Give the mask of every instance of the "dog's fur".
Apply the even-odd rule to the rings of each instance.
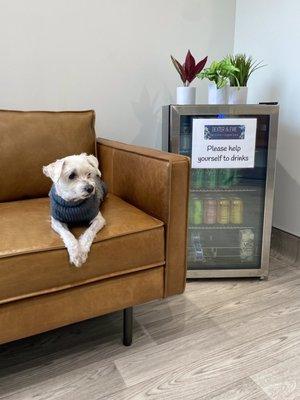
[[[48,165],[43,167],[43,172],[47,177],[51,178],[55,186],[56,192],[60,197],[66,201],[78,201],[86,199],[93,195],[95,191],[95,180],[101,177],[101,173],[98,166],[98,161],[95,156],[82,153],[83,154],[69,156],[58,160]],[[67,224],[57,220],[51,216],[51,223],[53,230],[59,234],[63,241],[69,253],[70,262],[79,268],[87,259],[88,254],[94,238],[98,231],[104,227],[105,221],[100,211],[96,217],[91,221],[89,226],[77,241],[75,237],[68,228]],[[86,190],[92,190],[90,193]]]

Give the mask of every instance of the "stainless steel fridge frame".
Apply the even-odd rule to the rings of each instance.
[[[279,106],[275,105],[251,104],[247,105],[169,105],[163,107],[163,127],[162,146],[163,150],[179,154],[180,146],[180,116],[205,116],[222,114],[231,116],[264,115],[269,115],[269,132],[267,165],[266,178],[265,195],[261,260],[260,268],[246,269],[209,269],[187,270],[187,278],[218,278],[241,277],[259,277],[266,280],[269,270],[269,265],[270,245],[272,224],[273,204],[275,176],[276,152]]]

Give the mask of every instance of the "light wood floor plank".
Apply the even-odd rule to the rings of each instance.
[[[256,385],[254,381],[248,378],[243,379],[243,380],[236,382],[228,387],[228,386],[216,392],[212,392],[207,396],[199,398],[202,400],[270,400],[266,393],[257,385]]]
[[[288,300],[281,304],[273,306],[264,310],[247,315],[243,317],[234,319],[223,323],[218,320],[218,324],[226,331],[229,336],[239,338],[243,338],[246,340],[254,339],[259,336],[281,329],[300,322],[300,296],[299,299],[294,300],[292,299]]]
[[[206,386],[205,391],[209,386],[208,382],[214,386],[220,383],[226,374],[227,383],[246,377],[254,371],[267,368],[274,364],[277,355],[295,352],[299,345],[300,333],[300,324],[296,324],[292,326],[272,333],[244,343],[241,339],[225,339],[214,345],[205,347],[202,344],[190,346],[189,337],[186,337],[186,352],[183,354],[177,352],[176,341],[170,342],[167,348],[167,344],[159,345],[155,348],[139,352],[137,355],[121,357],[115,361],[117,367],[127,386],[133,385],[164,373],[169,372],[171,376],[182,377],[179,379],[188,380],[190,376],[195,377],[195,382],[192,378],[193,383]],[[206,379],[208,384],[203,385]],[[283,336],[286,340],[281,340]]]
[[[198,295],[196,299],[192,295],[188,299],[198,304],[202,314],[219,322],[224,322],[243,317],[257,311],[257,312],[275,306],[291,299],[295,299],[300,291],[300,277],[295,276],[289,280],[289,281],[265,287],[258,291],[256,291],[235,297],[232,299],[226,299],[223,301],[215,304],[203,306],[199,300]]]
[[[300,400],[300,356],[298,356],[277,364],[250,377],[268,394],[268,395],[271,400]]]

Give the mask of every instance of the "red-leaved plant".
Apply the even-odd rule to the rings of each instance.
[[[171,59],[176,69],[179,74],[184,86],[189,86],[190,84],[202,70],[204,67],[207,61],[207,57],[200,61],[196,64],[195,59],[192,55],[189,49],[188,51],[185,60],[185,62],[181,65],[171,54]]]

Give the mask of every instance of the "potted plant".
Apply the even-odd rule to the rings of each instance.
[[[251,56],[247,57],[245,54],[229,55],[228,57],[232,65],[236,68],[233,74],[229,77],[230,85],[228,89],[228,104],[246,104],[247,102],[248,87],[247,86],[248,81],[253,72],[260,68],[265,67],[262,65],[262,61],[258,62],[253,60]]]
[[[189,49],[188,51],[185,60],[184,64],[180,64],[171,54],[171,59],[177,71],[178,72],[183,83],[183,86],[177,87],[177,103],[182,105],[187,104],[195,104],[196,96],[196,88],[190,86],[191,83],[202,70],[207,62],[207,56],[196,64],[195,59],[191,53]]]
[[[227,104],[227,92],[226,87],[229,83],[229,79],[237,72],[237,68],[233,65],[228,57],[227,57],[219,61],[215,61],[211,63],[210,67],[203,70],[198,76],[201,79],[207,78],[211,82],[208,87],[208,104]]]

